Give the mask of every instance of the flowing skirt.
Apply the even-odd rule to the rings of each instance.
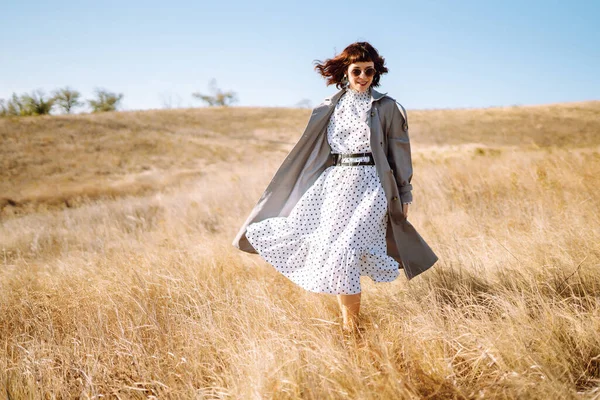
[[[248,225],[246,236],[259,255],[290,280],[308,291],[332,294],[355,294],[361,292],[360,277],[366,275],[376,282],[387,282],[395,280],[399,274],[399,264],[386,253],[387,200],[374,165],[361,166],[332,166],[326,169],[304,194],[287,217],[270,218]]]

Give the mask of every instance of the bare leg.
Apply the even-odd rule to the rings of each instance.
[[[350,295],[342,295],[344,294],[337,295],[337,299],[342,313],[343,321],[343,326],[344,330],[355,331],[358,325],[358,321],[360,306],[361,293]]]

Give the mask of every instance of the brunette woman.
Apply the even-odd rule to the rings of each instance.
[[[437,257],[407,219],[409,206],[412,201],[412,165],[406,111],[390,97],[374,90],[380,83],[381,75],[388,72],[384,59],[368,42],[358,42],[350,45],[334,58],[316,64],[315,69],[326,79],[328,85],[334,84],[341,90],[314,109],[303,135],[284,161],[236,237],[233,244],[242,250],[259,254],[291,281],[309,291],[337,295],[345,331],[355,331],[358,326],[361,294],[360,277],[366,275],[376,282],[390,282],[397,278],[401,267],[409,279],[428,269],[437,261]]]

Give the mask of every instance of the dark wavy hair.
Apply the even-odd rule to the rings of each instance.
[[[372,61],[376,71],[371,86],[375,87],[379,86],[380,76],[388,72],[388,69],[384,66],[385,60],[372,45],[367,42],[355,42],[346,47],[341,53],[330,59],[326,59],[324,63],[316,59],[314,69],[318,71],[327,81],[327,86],[335,84],[338,89],[344,88],[347,82],[344,78],[348,68],[352,63],[361,62],[367,62]]]

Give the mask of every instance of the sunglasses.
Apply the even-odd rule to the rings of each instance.
[[[370,67],[369,67],[365,69],[364,72],[367,77],[371,77],[375,75],[376,71],[374,68]],[[355,68],[351,70],[351,74],[355,77],[359,77],[363,71],[362,70],[358,68]]]

